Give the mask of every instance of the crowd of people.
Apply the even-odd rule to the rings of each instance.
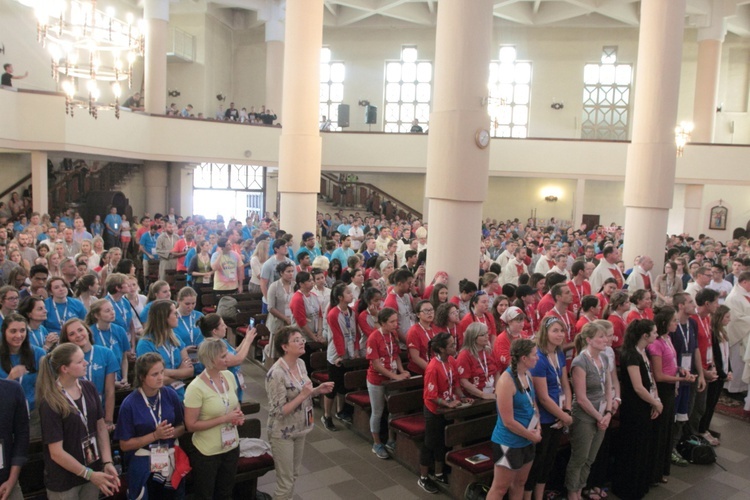
[[[177,438],[190,431],[197,498],[230,498],[239,454],[237,428],[244,420],[239,404],[247,395],[241,366],[257,333],[252,327],[239,345],[230,345],[222,316],[199,312],[200,294],[230,295],[246,291],[261,294],[270,337],[264,355],[269,406],[268,433],[276,465],[275,498],[292,498],[307,435],[313,427],[313,398],[322,396],[321,426],[332,432],[353,418],[344,400],[346,361],[368,359],[367,386],[371,404],[372,453],[385,460],[394,454],[394,435],[381,432],[387,382],[423,376],[425,437],[420,457],[419,486],[432,494],[450,480],[444,468],[446,422],[441,410],[481,399],[496,400],[498,419],[492,436],[494,476],[488,498],[544,498],[564,433],[569,437],[571,453],[564,476],[569,499],[605,497],[608,481],[619,498],[641,498],[655,485],[668,482],[672,466],[688,466],[676,447],[686,437],[697,437],[713,447],[720,444],[709,428],[721,391],[740,394],[747,390],[746,348],[750,315],[750,251],[747,240],[720,242],[704,237],[673,236],[666,239],[664,272],[653,277],[654,258],[642,255],[630,268],[619,259],[623,233],[617,227],[536,227],[533,221],[484,221],[477,257],[478,281],[441,272],[427,278],[428,228],[419,222],[364,215],[318,214],[316,227],[299,235],[299,247],[273,216],[250,216],[243,222],[157,214],[129,221],[114,209],[88,223],[71,211],[54,218],[36,213],[16,213],[0,229],[0,392],[10,403],[0,408],[4,469],[0,469],[0,491],[21,495],[17,480],[31,438],[43,440],[46,484],[49,498],[94,498],[121,488],[113,463],[113,448],[126,455],[129,498],[183,498]],[[309,377],[311,355],[325,352],[330,381],[314,387]],[[164,279],[170,270],[185,274],[188,286],[174,291]],[[117,411],[114,392],[132,390]],[[146,271],[158,262],[158,279],[150,283]],[[618,472],[612,479],[606,473],[612,457]],[[455,280],[459,292],[450,298],[448,283]],[[619,432],[610,432],[613,417],[619,421]]]

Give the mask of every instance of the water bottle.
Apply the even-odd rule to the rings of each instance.
[[[113,464],[119,476],[122,474],[122,465],[120,453],[117,449],[115,452],[114,450],[113,460]]]

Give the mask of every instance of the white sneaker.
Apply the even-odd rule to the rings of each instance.
[[[720,441],[716,438],[708,431],[706,431],[702,436],[710,445],[715,447],[720,445]]]

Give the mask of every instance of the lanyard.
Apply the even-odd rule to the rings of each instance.
[[[453,396],[453,372],[452,367],[450,370],[446,369],[445,364],[446,366],[447,362],[446,360],[445,362],[438,358],[438,362],[439,360],[444,372],[449,383],[449,387],[448,390],[451,400]]]
[[[558,387],[563,392],[563,387],[561,381],[561,377],[562,371],[557,354],[556,350],[552,355],[548,355],[548,358],[553,367],[557,381]]]
[[[157,394],[157,398],[155,404],[152,406],[145,394],[141,388],[138,388],[139,391],[146,405],[149,410],[151,415],[154,422],[157,427],[162,420],[161,392],[160,389]],[[154,410],[158,411],[155,415]]]
[[[383,339],[383,342],[386,348],[387,353],[389,358],[389,361],[393,359],[393,354],[394,350],[393,345],[393,340],[392,335],[389,334],[390,341],[386,341],[386,335],[380,330],[381,335]]]
[[[210,375],[206,371],[206,375],[213,389],[218,393],[225,408],[225,415],[228,414],[229,410],[230,403],[229,398],[228,389],[225,384],[224,377],[221,373],[219,373],[221,384],[221,391],[219,391]]]
[[[111,332],[111,324],[109,329],[104,331],[100,329],[97,325],[92,325],[92,330],[95,330],[101,342],[104,347],[109,347],[110,349],[116,345],[116,342],[115,342]],[[104,336],[104,332],[108,333],[109,338],[109,342],[107,342]]]
[[[654,381],[653,376],[651,371],[651,367],[647,357],[645,354],[645,348],[642,352],[640,349],[637,349],[639,353],[642,357],[644,361],[646,367],[650,385],[649,390],[653,389],[654,385]]]
[[[177,348],[171,345],[168,349],[166,346],[158,347],[156,348],[160,355],[161,353],[161,348],[164,347],[166,353],[167,352],[168,353],[166,358],[164,361],[169,364],[168,368],[171,369],[175,369],[174,366],[174,361],[173,356],[174,352]]]
[[[602,393],[605,392],[606,372],[602,363],[602,367],[601,369],[597,366],[595,361],[588,348],[584,350],[584,351],[594,365],[598,372],[601,385]],[[602,361],[600,357],[600,363]]]
[[[567,338],[570,339],[571,329],[570,323],[568,320],[567,316],[567,312],[566,312],[562,314],[558,312],[556,308],[551,309],[555,315],[563,322],[566,328],[567,332]]]
[[[123,322],[127,323],[127,311],[126,307],[122,306],[116,301],[114,299],[111,295],[112,294],[107,294],[107,298],[112,304],[114,306],[115,310],[119,311],[123,319]]]
[[[300,375],[299,379],[292,374],[290,368],[286,362],[283,358],[278,358],[284,366],[289,377],[295,386],[298,386],[301,391],[304,387],[304,378]]]
[[[487,360],[486,351],[483,351],[482,353],[484,360],[484,364],[482,364],[482,360],[477,355],[477,360],[480,366],[484,373],[486,382],[487,381],[489,381],[488,365]]]
[[[40,324],[40,327],[36,330],[29,328],[29,330],[28,330],[31,334],[31,336],[35,341],[39,347],[40,347],[44,346],[45,342],[45,338],[43,334],[42,333],[42,328]]]
[[[418,324],[423,331],[426,337],[428,343],[432,340],[432,336],[431,338],[430,334],[432,331],[431,327],[429,330],[424,328],[424,326],[420,323],[422,322],[418,322]],[[428,357],[429,359],[429,354]]]
[[[708,321],[704,321],[704,320],[700,315],[696,315],[700,323],[705,336],[708,340],[709,341],[708,346],[711,347],[712,343],[712,337],[710,327],[710,321],[708,317],[704,318]]]
[[[63,311],[62,318],[61,317],[58,308],[58,303],[57,303],[53,301],[53,308],[57,318],[59,325],[61,329],[64,323],[67,318],[68,308],[68,303],[67,298],[65,302],[65,307]]]
[[[84,353],[84,359],[88,362],[87,371],[87,375],[86,379],[93,383],[94,383],[93,379],[94,357],[96,346],[92,344],[90,352]],[[87,354],[88,354],[88,359],[87,359]]]
[[[534,403],[534,401],[531,395],[531,381],[529,377],[528,372],[526,375],[526,379],[528,387],[523,391],[529,401],[530,405],[534,411],[535,413],[536,411],[536,407]]]
[[[689,332],[690,334],[689,325],[689,321],[687,324],[687,332],[685,332],[682,325],[678,323],[678,327],[684,341],[685,348],[685,352],[689,351]]]
[[[187,316],[190,319],[187,323],[184,319],[186,316],[180,316],[180,321],[183,325],[185,327],[186,331],[189,336],[191,345],[195,342],[194,338],[194,329],[193,325],[196,323],[193,320],[193,314],[192,312]]]
[[[81,393],[81,400],[83,411],[75,404],[75,402],[58,380],[57,383],[63,393],[77,413],[87,431],[88,431],[87,408],[86,399],[79,382],[77,380],[76,383]]]

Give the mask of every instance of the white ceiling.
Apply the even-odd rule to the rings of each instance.
[[[494,14],[497,24],[503,26],[537,27],[635,28],[639,26],[640,0],[494,0]],[[382,27],[435,26],[440,0],[325,0],[325,27],[359,27],[378,26]],[[737,35],[750,38],[750,0],[688,0],[686,26],[697,28],[706,27],[711,23],[712,7],[720,17],[726,17],[728,31]],[[267,19],[271,10],[284,8],[284,0],[206,0],[218,7],[257,11],[260,24]]]

